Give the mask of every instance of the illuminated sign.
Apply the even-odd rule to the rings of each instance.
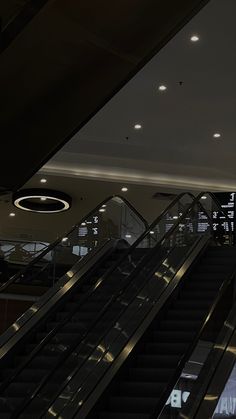
[[[185,403],[187,400],[190,393],[189,391],[183,391],[175,389],[171,392],[171,394],[166,403],[166,405],[169,405],[174,408],[181,408],[183,403]]]

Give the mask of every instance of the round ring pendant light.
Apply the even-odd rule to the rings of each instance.
[[[20,190],[13,194],[13,205],[22,210],[40,213],[57,213],[62,212],[68,210],[71,206],[72,200],[70,196],[62,192],[54,190],[37,188],[33,188],[29,189],[24,189]]]

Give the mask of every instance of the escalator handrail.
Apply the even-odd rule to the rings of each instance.
[[[26,273],[29,268],[33,267],[37,263],[48,253],[56,247],[61,242],[63,237],[69,235],[80,225],[84,222],[95,213],[104,205],[116,198],[121,199],[128,207],[132,212],[134,212],[144,225],[144,230],[148,229],[148,223],[140,213],[134,208],[132,204],[130,204],[128,200],[124,198],[119,195],[110,196],[101,202],[92,210],[77,223],[65,234],[59,237],[37,256],[25,267],[8,279],[5,283],[0,286],[0,293],[4,292],[8,286],[12,285],[18,278]]]
[[[18,371],[6,380],[5,380],[3,384],[3,388],[10,384],[10,383],[22,370],[37,354],[43,345],[47,344],[48,340],[55,334],[62,325],[62,323],[55,328],[51,331],[49,337],[49,333],[45,338],[44,341],[39,344],[32,355],[28,357],[24,364],[19,367]],[[195,197],[193,201],[184,212],[177,222],[172,227],[165,235],[165,240],[169,237],[178,226],[181,222],[196,204],[199,204],[199,197]],[[21,408],[25,408],[40,390],[43,384],[55,371],[55,368],[47,374],[42,383],[41,381],[33,393],[29,395],[24,404]],[[110,307],[114,300],[118,298],[130,284],[130,280],[129,279],[127,286],[122,289],[123,290],[116,295],[113,295],[106,305],[106,310]],[[140,265],[130,274],[132,280],[136,273],[135,271],[139,271],[145,266],[147,259],[150,259],[150,255],[147,255],[142,261]],[[104,313],[104,309],[102,309],[92,324],[80,340],[81,342],[90,331],[93,326],[97,321],[97,318],[100,318]],[[74,349],[73,344],[63,355],[66,357],[70,356]],[[149,253],[151,254],[155,253],[156,248],[158,248],[160,244],[164,239],[163,237]],[[118,316],[118,318],[122,315],[122,311]],[[104,330],[103,335],[107,333],[107,329],[106,332]],[[77,341],[76,346],[80,343]],[[75,311],[77,311],[79,303]],[[61,363],[61,359],[57,362]],[[117,322],[117,319],[113,320]],[[166,256],[163,257],[165,260]],[[162,262],[160,260],[160,265]],[[86,362],[86,359],[83,361]],[[84,303],[84,301],[80,304]],[[202,194],[198,195],[201,196]]]
[[[189,359],[200,338],[202,334],[206,328],[218,304],[223,297],[225,293],[232,281],[235,275],[236,271],[236,266],[233,272],[230,273],[228,277],[223,283],[220,288],[216,297],[208,313],[205,317],[205,319],[200,329],[191,343],[191,344],[186,352],[183,356],[178,363],[174,376],[172,377],[159,401],[155,410],[149,419],[157,419],[159,414],[161,413],[160,411],[164,406],[170,394],[184,367],[184,366]]]

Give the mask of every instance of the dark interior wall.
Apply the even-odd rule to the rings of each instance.
[[[91,0],[55,0],[48,2],[24,28],[0,55],[0,90],[1,94],[0,109],[0,130],[2,148],[0,170],[0,190],[16,190],[21,186],[81,127],[195,14],[208,0],[137,0],[134,5],[133,0],[121,0],[115,3],[108,0],[95,1]]]

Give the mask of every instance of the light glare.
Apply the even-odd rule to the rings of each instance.
[[[192,42],[196,42],[199,41],[199,36],[197,35],[192,35],[190,39],[191,39]]]
[[[158,88],[159,91],[163,91],[167,90],[167,87],[164,85],[160,85]]]

